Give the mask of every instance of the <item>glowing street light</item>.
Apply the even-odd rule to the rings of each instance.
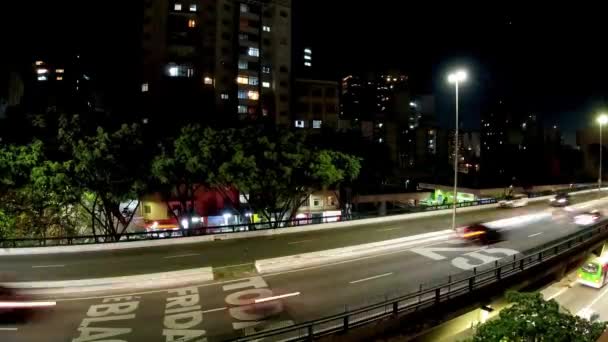
[[[458,154],[459,136],[458,132],[459,126],[459,84],[467,80],[467,75],[466,71],[462,70],[458,70],[448,75],[448,82],[455,85],[455,119],[454,152],[454,185],[453,198],[454,200],[452,218],[452,229],[455,230],[456,226],[457,196],[457,187],[458,165]]]
[[[598,193],[601,192],[602,180],[602,149],[603,151],[602,144],[602,129],[604,125],[608,123],[608,115],[602,113],[598,116],[596,120],[599,125],[599,146],[600,150],[599,153],[599,161],[598,182]]]

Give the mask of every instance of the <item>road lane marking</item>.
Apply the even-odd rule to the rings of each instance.
[[[165,259],[179,258],[186,257],[196,256],[201,255],[198,253],[190,253],[192,254],[187,254],[177,255],[162,257]]]
[[[257,299],[254,300],[254,303],[261,303],[275,300],[284,298],[296,296],[300,295],[300,292],[296,292],[292,293],[286,294],[263,298]]]
[[[366,278],[353,281],[352,281],[348,283],[352,284],[358,283],[370,280],[377,279],[383,277],[389,276],[393,274],[393,272],[389,272],[391,273],[387,273],[379,275]]]
[[[296,244],[304,243],[308,242],[315,241],[315,239],[309,239],[308,240],[304,240],[298,241],[290,242],[286,243],[289,245]]]
[[[391,228],[377,229],[377,231],[390,231],[394,230],[401,229],[401,227],[394,227],[396,228]]]
[[[606,288],[602,293],[597,296],[586,308],[590,308],[596,303],[607,293],[608,293],[608,288]]]
[[[2,327],[4,328],[0,328],[0,331],[17,331],[18,329],[19,328],[9,327]]]
[[[541,232],[527,236],[530,238],[541,235],[542,234],[544,233],[542,232]]]
[[[37,266],[32,266],[32,268],[52,268],[65,267],[65,265],[35,265]]]
[[[243,263],[245,264],[229,265],[227,266],[213,267],[215,269],[221,269],[228,268],[239,267],[244,266],[253,265],[253,263]]]
[[[220,311],[225,310],[228,308],[226,307],[220,307],[222,308],[218,308],[206,310],[202,311],[202,313],[208,313]]]
[[[7,301],[3,302],[0,302],[0,308],[27,308],[46,307],[55,306],[56,302],[52,301],[40,302],[30,302]]]

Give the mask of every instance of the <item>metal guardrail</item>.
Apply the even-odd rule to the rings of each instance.
[[[608,235],[608,223],[604,221],[594,226],[552,242],[539,246],[528,252],[503,259],[487,265],[483,265],[470,271],[448,277],[447,281],[428,286],[420,285],[419,290],[396,298],[384,300],[372,305],[315,320],[275,329],[251,334],[233,339],[230,341],[249,341],[264,338],[283,341],[310,341],[316,338],[341,332],[345,332],[352,328],[365,325],[378,320],[415,312],[420,309],[427,308],[500,281],[576,248],[583,244],[601,235]]]
[[[112,235],[89,235],[41,238],[21,238],[0,240],[0,248],[15,248],[61,246],[123,242],[177,238],[206,235],[226,234],[271,229],[279,229],[323,223],[358,220],[380,216],[376,210],[372,212],[359,212],[348,215],[330,216],[317,219],[311,218],[296,219],[276,222],[248,223],[233,225],[192,228],[184,230],[163,230],[144,232],[123,233],[117,242]],[[425,212],[449,209],[453,208],[453,204],[408,207],[404,208],[388,209],[385,216]],[[495,198],[489,198],[481,200],[457,203],[457,208],[476,206],[497,203],[499,199]],[[554,191],[544,191],[537,193],[528,193],[530,198],[554,194]],[[566,190],[570,192],[592,189],[596,186],[583,186]]]

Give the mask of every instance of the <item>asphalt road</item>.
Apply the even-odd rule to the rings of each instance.
[[[501,256],[520,252],[582,229],[567,220],[556,220],[551,214],[541,218],[529,219],[520,211],[508,211],[518,215],[521,222],[514,222],[505,228],[505,241],[486,247],[464,243],[457,239],[438,242],[421,240],[419,244],[401,251],[307,269],[226,281],[219,281],[181,290],[166,290],[112,297],[86,298],[59,301],[53,311],[38,321],[24,326],[4,326],[0,332],[0,341],[99,341],[106,340],[129,341],[175,341],[178,337],[189,336],[182,341],[211,341],[217,341],[263,329],[307,321],[369,304],[417,289],[421,283],[426,287],[444,280],[447,276],[461,274],[470,266],[482,264],[492,255]],[[271,297],[287,294],[285,298],[254,305],[249,304],[255,299]],[[531,206],[526,211],[534,211]]]
[[[597,289],[580,284],[576,282],[576,274],[573,272],[566,277],[560,282],[553,285],[551,289],[545,290],[545,296],[554,299],[564,308],[574,315],[578,314],[584,309],[589,308],[598,315],[598,321],[608,321],[608,287],[604,286],[603,288]]]
[[[8,275],[12,281],[43,281],[80,279],[110,277],[153,273],[212,266],[216,272],[216,279],[227,279],[251,275],[255,260],[323,250],[379,241],[447,229],[451,226],[451,214],[388,223],[374,224],[331,230],[316,231],[268,237],[261,237],[197,243],[193,244],[124,250],[67,254],[15,256],[0,256],[0,274]],[[457,214],[457,225],[464,225],[476,222],[485,222],[503,218],[519,216],[545,210],[548,206],[546,201],[532,203],[526,207],[514,209],[487,209]],[[591,193],[571,197],[574,203],[596,199],[598,195]]]

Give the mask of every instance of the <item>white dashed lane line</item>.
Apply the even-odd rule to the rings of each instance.
[[[32,268],[54,268],[65,267],[65,265],[35,265],[37,266],[32,266]]]
[[[529,238],[538,236],[544,233],[542,232],[538,232],[540,233],[533,234],[528,236]]]
[[[19,328],[13,327],[0,327],[0,331],[17,331],[18,329]]]
[[[304,243],[308,242],[315,241],[315,239],[311,239],[307,240],[303,240],[299,241],[289,242],[288,245],[297,244]]]
[[[162,257],[165,259],[170,259],[177,258],[188,257],[197,256],[201,254],[195,253],[190,253],[192,254],[187,254],[177,255]]]
[[[370,277],[357,280],[349,282],[350,284],[354,284],[366,281],[377,279],[383,277],[389,276],[393,274],[392,272],[388,273],[387,273],[375,276]]]
[[[377,231],[390,231],[394,230],[401,229],[401,227],[396,227],[392,228],[389,228],[377,229]]]

